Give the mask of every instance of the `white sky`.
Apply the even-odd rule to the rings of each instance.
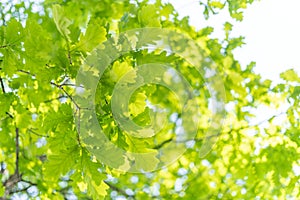
[[[190,16],[190,23],[198,29],[208,26],[214,27],[215,31],[212,36],[222,39],[225,35],[223,31],[223,24],[227,21],[234,25],[231,36],[245,36],[246,45],[234,51],[235,58],[244,66],[252,61],[256,62],[255,72],[260,73],[263,78],[270,79],[275,83],[282,82],[279,78],[280,73],[288,69],[294,68],[300,76],[300,0],[263,0],[255,2],[244,11],[244,19],[241,23],[231,19],[227,10],[224,11],[206,21],[204,18],[201,7],[197,1],[193,0],[164,0],[171,2],[179,13],[183,16]],[[253,110],[253,114],[255,114],[255,119],[251,120],[251,124],[256,124],[277,114],[283,112],[288,108],[288,104],[284,104],[278,109],[273,109],[263,106]],[[296,175],[300,175],[300,166],[294,166],[294,171]],[[279,124],[284,120],[286,115],[276,118]],[[263,124],[259,126],[262,128],[266,125]]]
[[[179,12],[183,16],[189,15],[190,17],[191,24],[200,29],[201,28],[207,26],[211,26],[215,28],[215,32],[211,35],[220,38],[224,37],[223,24],[227,21],[234,24],[232,36],[245,36],[246,45],[241,48],[235,50],[235,56],[240,62],[244,66],[253,61],[257,63],[255,71],[259,73],[264,77],[278,82],[279,74],[288,69],[293,68],[299,72],[300,70],[300,0],[266,0],[256,1],[245,10],[244,11],[244,20],[241,22],[237,22],[230,18],[227,9],[217,15],[212,17],[207,21],[204,19],[199,1],[191,0],[169,0]]]
[[[300,75],[300,0],[266,0],[256,1],[246,9],[244,11],[244,20],[241,22],[237,22],[230,17],[227,9],[217,15],[213,16],[208,20],[205,20],[202,12],[202,8],[197,0],[164,0],[172,3],[181,16],[190,16],[190,23],[198,29],[208,26],[214,27],[216,31],[210,36],[222,39],[225,35],[223,29],[223,24],[227,21],[234,25],[231,37],[244,36],[246,44],[234,51],[235,58],[239,60],[243,67],[252,61],[256,62],[255,72],[260,73],[263,78],[271,79],[275,83],[282,82],[279,78],[280,73],[293,67]],[[251,121],[254,124],[260,122],[286,110],[289,106],[284,104],[281,108],[274,110],[261,105],[258,109],[252,111],[257,117]],[[283,120],[280,117],[278,121]]]

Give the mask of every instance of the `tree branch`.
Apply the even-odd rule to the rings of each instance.
[[[81,144],[80,135],[80,118],[81,112],[80,111],[82,110],[78,109],[78,126],[77,124],[78,128],[77,135],[77,140],[79,145],[82,146]]]
[[[55,100],[59,100],[63,98],[68,98],[68,96],[63,95],[55,98],[54,98],[44,101],[44,103],[49,103]]]
[[[49,138],[49,135],[46,135],[40,134],[36,132],[32,129],[28,129],[29,132],[37,136]]]
[[[4,198],[5,200],[7,195],[8,197],[9,193],[10,195],[14,187],[21,179],[21,178],[18,174],[14,173],[13,175],[9,176],[9,177],[3,184],[4,188],[5,186],[5,192],[3,200]]]
[[[5,168],[3,160],[0,164],[0,174],[3,174],[5,172]]]
[[[18,177],[20,176],[19,171],[19,150],[20,152],[19,143],[19,128],[16,128],[16,159],[15,164],[16,166],[15,173]]]
[[[281,113],[271,116],[271,117],[261,121],[256,124],[252,125],[243,126],[236,129],[233,129],[227,132],[223,133],[222,134],[228,134],[232,132],[233,131],[237,131],[237,132],[242,130],[257,126],[259,126],[266,122],[271,121],[271,120],[284,114],[285,114],[285,112],[281,112]],[[208,139],[219,136],[222,133],[217,133],[219,134],[216,134],[204,137],[199,138],[195,138],[184,140],[180,140],[175,142],[185,143],[186,142],[193,141],[197,142],[202,141],[206,139]],[[165,145],[173,141],[174,138],[171,138],[153,147],[153,149],[159,149],[161,148]]]
[[[23,180],[25,179],[20,179],[19,182],[23,182],[27,184],[28,184],[28,186],[23,188],[17,189],[15,191],[11,190],[9,194],[17,193],[27,191],[30,187],[34,186],[38,186],[37,185],[36,183],[33,183],[29,181]]]
[[[172,140],[173,142],[173,137],[169,139],[168,139],[157,145],[152,148],[155,149],[159,149],[163,147],[165,145],[171,142]]]
[[[21,181],[26,183],[30,185],[31,186],[36,186],[37,184],[30,181],[29,181],[22,179],[21,180]]]
[[[0,82],[3,94],[4,93],[5,95],[6,92],[5,91],[4,82],[3,84],[3,80],[0,76]]]
[[[103,181],[110,187],[110,189],[115,191],[128,198],[136,199],[135,198],[135,196],[133,195],[128,195],[125,191],[120,188],[119,188],[116,186],[107,181]]]
[[[70,83],[64,83],[60,85],[63,86],[67,86],[76,87],[85,88],[82,86],[78,86],[74,84]]]
[[[12,119],[14,118],[13,115],[8,112],[4,112]]]
[[[80,136],[80,114],[81,108],[76,102],[73,98],[63,87],[63,85],[60,85],[53,82],[50,82],[50,83],[63,91],[66,95],[72,102],[75,106],[77,110],[75,111],[78,111],[78,123],[77,127],[78,125],[77,139],[79,146],[83,146],[81,145]]]
[[[18,72],[21,72],[32,76],[36,76],[35,75],[30,73],[30,72],[22,70],[18,70]]]
[[[15,46],[15,44],[8,44],[0,46],[0,50],[2,48],[6,48],[11,46]]]
[[[49,83],[52,85],[53,85],[62,90],[73,103],[76,107],[78,109],[80,109],[80,107],[69,93],[64,89],[62,85],[59,85],[53,82]]]

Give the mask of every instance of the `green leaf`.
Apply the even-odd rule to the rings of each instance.
[[[157,159],[158,153],[159,152],[155,151],[153,152],[149,152],[146,154],[137,155],[135,161],[135,165],[138,170],[150,171],[156,169],[160,161]]]
[[[73,123],[73,115],[72,108],[67,104],[62,104],[59,108],[57,112],[56,112],[53,110],[46,115],[44,119],[43,126],[43,127],[46,132],[50,130],[55,130],[59,124],[64,124],[65,128],[66,128],[67,123],[69,125]]]
[[[0,63],[0,65],[2,69],[2,71],[6,73],[9,77],[11,77],[15,74],[16,74],[18,68],[22,68],[20,66],[22,65],[19,61],[18,57],[20,56],[10,47],[6,48],[8,49],[3,49],[2,52],[0,48],[0,53],[4,54],[3,55],[3,62]]]
[[[138,93],[132,97],[132,99],[133,103],[130,103],[129,106],[130,113],[135,117],[140,114],[144,111],[146,106],[146,102],[147,96],[143,93]]]
[[[19,22],[14,18],[11,18],[13,19],[9,21],[6,28],[6,35],[5,40],[6,38],[6,44],[11,45],[13,45],[21,42],[20,40],[22,39],[23,35],[23,28],[21,23]]]
[[[231,30],[232,32],[232,27],[233,25],[228,22],[227,21],[224,25],[224,29],[226,36],[227,39]]]
[[[231,37],[232,20],[242,20],[244,9],[255,0],[209,0],[200,2],[204,18],[223,12],[228,12],[232,19],[224,23],[223,37],[212,38],[213,27],[193,27],[188,16],[181,16],[179,7],[176,11],[173,5],[160,0],[126,0],[78,1],[74,0],[14,1],[2,1],[0,8],[0,51],[0,76],[3,81],[5,91],[0,90],[0,196],[7,199],[22,197],[41,199],[181,199],[267,199],[299,199],[299,178],[298,174],[300,137],[299,124],[300,76],[293,69],[283,72],[280,76],[285,82],[274,86],[273,80],[266,80],[254,72],[255,61],[246,66],[239,63],[233,50],[244,44],[244,38],[237,36]],[[150,67],[143,72],[139,71],[139,66],[154,66],[153,64],[164,65],[173,69],[167,72],[154,67]],[[118,108],[126,106],[124,121],[117,119]],[[73,108],[80,104],[80,119],[74,120]],[[280,116],[268,116],[272,111],[276,113],[283,104],[286,109]],[[22,178],[22,182],[15,181],[16,163]],[[228,121],[218,112],[219,108],[224,108],[225,103]],[[217,93],[224,89],[227,96],[224,102]],[[209,147],[210,152],[202,159],[203,147]],[[208,144],[218,139],[218,143],[212,148]],[[83,76],[76,80],[79,69]],[[129,95],[125,88],[134,89]],[[189,138],[194,132],[197,139]],[[18,164],[15,154],[19,153]],[[17,141],[16,127],[19,131]],[[175,75],[176,70],[182,77]],[[151,75],[157,75],[154,81]],[[62,86],[53,86],[51,82]],[[117,101],[112,97],[117,94]],[[31,193],[32,187],[37,192]],[[166,84],[160,85],[159,80]],[[184,79],[187,84],[181,84]],[[128,126],[122,126],[129,121]],[[149,29],[144,27],[158,27]],[[11,192],[6,195],[5,190]]]
[[[136,77],[136,73],[134,73],[133,69],[134,68],[127,63],[128,62],[124,62],[120,63],[119,61],[115,61],[117,62],[114,62],[112,69],[110,72],[111,79],[116,82],[118,82],[120,78],[126,74],[126,81],[124,82],[134,82],[134,80]]]
[[[300,82],[300,79],[298,75],[293,69],[290,69],[280,74],[280,77],[285,80],[288,81],[296,82]]]
[[[92,50],[106,40],[106,30],[105,28],[101,26],[100,19],[96,18],[98,19],[91,19],[88,24],[87,29],[84,35],[81,35],[80,38],[79,43],[76,45],[82,50],[88,52],[92,51]]]
[[[235,13],[231,14],[231,16],[239,21],[242,21],[243,19],[243,13],[241,12],[237,12],[239,13]]]
[[[87,186],[87,193],[94,199],[103,199],[107,194],[107,190],[109,186],[105,184],[103,180],[107,177],[105,175],[100,173],[98,169],[101,167],[99,164],[92,161],[90,156],[85,152],[83,152],[82,165],[83,179]]]
[[[149,5],[145,5],[147,6],[142,7],[138,14],[138,19],[142,26],[147,27],[161,27],[160,20],[158,14],[158,10],[155,5],[151,4]]]
[[[1,183],[0,188],[0,196],[4,196],[5,190],[5,188]]]
[[[208,3],[210,4],[209,5],[216,8],[222,9],[222,8],[226,5],[218,1],[212,1]]]
[[[65,14],[64,8],[57,4],[54,4],[52,8],[53,19],[57,28],[57,29],[61,34],[63,36],[67,39],[70,40],[69,34],[71,33],[69,29],[68,28],[72,23],[72,21],[67,18]]]
[[[1,118],[7,115],[6,112],[9,112],[10,107],[15,98],[13,94],[14,93],[7,93],[5,94],[0,94],[0,100],[1,98],[0,105],[0,109],[1,107],[0,114],[0,118]]]
[[[293,94],[292,92],[291,97],[295,99],[300,96],[300,86],[296,86],[294,89]]]
[[[44,64],[48,62],[51,58],[51,54],[53,50],[53,42],[51,38],[51,36],[48,31],[44,29],[42,25],[38,24],[35,20],[31,19],[29,19],[26,24],[25,31],[25,42],[24,47],[25,45],[27,55],[36,55],[31,59],[34,59],[34,62],[36,62]],[[34,71],[34,69],[33,69],[29,71]]]
[[[44,166],[44,175],[46,180],[50,180],[55,181],[61,176],[64,175],[71,170],[74,166],[76,162],[79,157],[80,153],[78,145],[74,145],[58,152],[55,154],[50,155],[47,159],[48,159]]]
[[[233,38],[229,40],[228,45],[228,50],[232,50],[238,47],[240,47],[245,44],[244,41],[245,38],[242,36],[241,36],[237,38]]]

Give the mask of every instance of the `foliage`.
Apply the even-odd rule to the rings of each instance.
[[[293,169],[300,165],[299,158],[300,153],[299,122],[300,76],[292,69],[282,73],[281,77],[284,83],[276,85],[270,80],[265,80],[253,72],[255,62],[242,67],[231,52],[243,44],[243,37],[234,38],[229,35],[233,25],[224,22],[224,32],[226,36],[223,42],[209,36],[213,29],[207,26],[198,31],[190,25],[187,17],[181,19],[171,3],[125,0],[121,1],[103,0],[99,1],[47,0],[41,3],[30,1],[1,1],[0,54],[0,156],[0,195],[3,199],[26,198],[55,199],[116,199],[121,196],[130,199],[272,199],[294,199],[300,196],[299,185],[299,177]],[[178,139],[182,120],[180,99],[165,87],[148,83],[132,93],[128,107],[130,117],[138,126],[150,126],[155,116],[158,120],[154,123],[160,127],[161,117],[159,110],[163,110],[166,121],[156,135],[149,138],[137,138],[122,129],[117,122],[112,107],[112,95],[119,80],[129,84],[139,75],[130,72],[138,66],[149,63],[166,63],[175,68],[185,79],[193,89],[196,101],[199,106],[193,113],[198,113],[198,130],[195,138],[182,141],[187,151],[176,161],[164,168],[151,172],[134,173],[116,170],[93,154],[89,145],[94,141],[81,132],[81,117],[89,123],[90,117],[79,102],[84,104],[86,99],[81,99],[75,95],[82,89],[75,81],[80,68],[89,63],[106,64],[104,60],[97,60],[94,49],[108,49],[107,42],[120,34],[133,29],[152,27],[174,30],[196,42],[201,48],[214,62],[203,63],[210,69],[214,67],[224,84],[226,96],[225,105],[227,115],[222,130],[217,133],[218,140],[211,151],[201,159],[200,150],[206,138],[205,134],[209,128],[212,114],[209,108],[210,92],[203,76],[187,61],[175,54],[160,49],[140,48],[142,43],[152,45],[158,34],[154,32],[138,36],[135,41],[136,48],[121,55],[115,60],[108,64],[108,68],[101,72],[102,76],[96,88],[94,107],[97,119],[107,139],[123,150],[135,153],[154,153],[149,158],[132,160],[138,167],[150,172],[158,162],[158,152]],[[221,9],[228,9],[232,17],[242,21],[242,10],[253,0],[235,0],[223,2],[209,0],[201,3],[206,17]],[[284,104],[289,106],[287,110],[255,124],[251,123],[257,118],[253,111],[264,106],[277,110]],[[91,65],[92,70],[87,70],[83,79],[85,84],[90,85],[99,74]],[[125,163],[122,157],[117,157],[113,154],[100,155],[119,166]],[[111,47],[109,56],[116,52],[116,46]],[[172,158],[176,152],[175,148],[166,157]],[[188,57],[192,58],[193,49],[187,49],[189,53]],[[166,82],[172,83],[171,78],[166,77]],[[173,40],[175,48],[179,41]],[[185,46],[179,45],[183,52]]]

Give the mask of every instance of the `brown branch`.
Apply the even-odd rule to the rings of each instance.
[[[77,140],[79,145],[82,146],[81,144],[80,135],[80,117],[81,113],[79,108],[78,111],[78,127],[77,136]]]
[[[5,166],[3,160],[0,164],[0,174],[3,174],[5,171]]]
[[[12,119],[14,118],[13,115],[8,112],[4,112]]]
[[[3,79],[0,77],[0,82],[3,94],[4,93],[6,93],[5,90]]]
[[[222,134],[230,134],[230,133],[234,131],[238,132],[245,129],[251,128],[257,126],[259,126],[266,122],[270,121],[275,118],[281,116],[281,115],[286,113],[282,112],[281,113],[271,116],[271,117],[261,121],[254,125],[249,125],[240,127],[236,129],[232,129],[227,132],[223,133]],[[211,138],[219,136],[222,133],[218,133],[209,136],[198,138],[194,138],[183,140],[176,141],[176,142],[183,143],[191,141],[199,142],[204,140],[207,139],[211,139]],[[159,149],[163,147],[165,145],[173,141],[173,138],[171,138],[167,140],[162,142],[162,143],[157,145],[152,148],[154,149]]]
[[[32,76],[36,76],[35,75],[27,71],[23,70],[18,70],[18,72],[21,72]]]
[[[219,136],[221,134],[215,134],[213,135],[208,136],[199,138],[193,138],[182,140],[176,140],[175,142],[179,143],[183,143],[191,141],[199,142],[202,141],[206,139],[208,139]],[[159,149],[163,147],[165,145],[173,141],[174,139],[175,138],[171,138],[167,140],[166,140],[159,144],[153,147],[153,149]]]
[[[21,181],[30,185],[31,186],[36,186],[37,184],[30,181],[29,181],[22,179],[21,180]]]
[[[76,107],[76,108],[78,112],[78,125],[77,140],[80,147],[82,147],[80,137],[80,118],[81,112],[80,114],[81,109],[80,107],[73,98],[63,87],[65,85],[59,85],[53,82],[50,82],[50,83],[63,91]]]
[[[171,139],[166,140],[159,144],[153,147],[153,149],[159,149],[163,147],[165,145],[173,141],[173,138],[169,138]]]
[[[78,86],[74,84],[70,83],[64,83],[60,85],[63,86],[67,86],[76,87],[85,88],[82,86]]]
[[[19,155],[20,151],[19,140],[19,128],[17,128],[15,129],[16,135],[16,158],[15,162],[16,168],[14,174],[10,175],[8,179],[5,181],[4,181],[3,185],[5,188],[5,192],[3,197],[1,198],[0,199],[3,200],[7,199],[7,195],[8,196],[16,192],[20,192],[25,191],[32,186],[37,185],[37,184],[31,182],[26,180],[22,179],[22,176],[19,171]],[[27,183],[29,186],[15,191],[14,188],[20,181]],[[1,166],[1,170],[3,167],[4,166]]]
[[[8,194],[18,193],[26,191],[31,187],[33,186],[31,185],[28,186],[21,189],[19,189],[15,191],[10,191],[10,193]]]
[[[16,168],[14,174],[13,174],[5,181],[3,185],[5,188],[5,193],[3,199],[6,199],[6,195],[7,196],[11,194],[12,194],[13,189],[16,185],[17,183],[21,181],[21,176],[19,172],[19,150],[20,152],[19,143],[19,128],[17,128],[15,129],[16,135],[16,157],[15,162]]]
[[[59,100],[63,98],[68,98],[68,96],[63,95],[55,98],[54,98],[44,101],[44,103],[49,103],[55,100]]]
[[[73,65],[72,59],[71,56],[70,50],[68,48],[68,56],[69,64],[72,65]]]
[[[19,143],[19,128],[16,128],[16,159],[15,164],[16,166],[15,173],[18,177],[20,176],[19,171],[19,150],[20,152]]]
[[[15,44],[8,44],[0,46],[0,50],[2,48],[6,48],[11,46],[15,46]]]
[[[29,188],[33,186],[37,186],[37,184],[35,183],[30,182],[32,181],[23,180],[25,179],[20,179],[19,182],[23,182],[28,184],[28,186],[20,189],[14,190],[16,191],[11,190],[9,193],[9,195],[15,193],[23,192],[28,190]]]
[[[29,132],[37,136],[49,138],[49,136],[47,135],[40,134],[31,129],[28,129]]]
[[[5,193],[3,199],[8,199],[5,197],[9,195],[10,194],[11,194],[12,191],[16,184],[21,181],[21,177],[17,174],[15,173],[9,177],[3,184],[3,185],[5,188]]]
[[[135,196],[133,195],[128,195],[125,191],[120,188],[119,188],[116,186],[107,181],[104,181],[104,183],[106,183],[110,188],[110,189],[115,191],[128,198],[136,199],[135,198]]]
[[[0,50],[2,48],[6,48],[14,46],[16,46],[16,44],[7,44],[0,46]],[[14,43],[17,41],[13,42]]]
[[[67,55],[69,62],[70,65],[73,65],[72,61],[71,54],[70,46],[68,37],[65,35],[64,36],[67,46]]]
[[[251,128],[262,125],[263,124],[267,122],[269,122],[275,118],[280,116],[286,113],[284,112],[280,112],[282,113],[276,114],[274,115],[269,118],[265,119],[261,121],[256,124],[250,125],[242,126],[236,129],[233,129],[227,132],[226,134],[231,133],[233,131],[234,131],[238,132],[242,130]]]
[[[80,109],[80,107],[69,93],[64,89],[62,85],[59,85],[53,82],[49,83],[51,84],[62,90],[73,103],[76,107],[78,109]]]

